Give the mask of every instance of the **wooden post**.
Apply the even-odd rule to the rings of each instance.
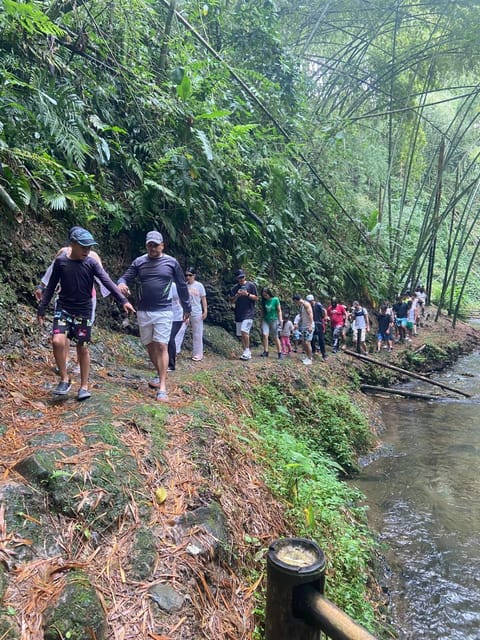
[[[320,627],[312,626],[302,619],[294,616],[294,591],[299,585],[308,584],[320,594],[324,592],[325,572],[325,555],[315,542],[302,538],[287,538],[276,541],[270,545],[267,557],[267,594],[265,628],[265,640],[320,640]]]

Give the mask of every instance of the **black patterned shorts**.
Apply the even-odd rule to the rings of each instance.
[[[54,312],[53,327],[52,335],[62,334],[66,334],[67,338],[76,341],[80,346],[91,341],[92,323],[91,318],[74,317],[62,310]]]

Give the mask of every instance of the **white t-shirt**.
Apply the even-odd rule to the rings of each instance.
[[[191,316],[196,317],[203,315],[202,301],[202,297],[206,297],[206,292],[204,287],[202,283],[195,281],[191,283],[187,283],[190,296],[191,310]]]
[[[184,313],[180,302],[176,285],[173,281],[171,285],[172,301],[173,321],[183,321],[183,317]]]
[[[352,315],[352,327],[353,331],[361,330],[366,329],[367,324],[366,321],[367,312],[364,307],[360,307],[357,309],[353,308]]]

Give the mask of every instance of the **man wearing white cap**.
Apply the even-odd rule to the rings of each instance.
[[[179,300],[184,312],[184,321],[188,318],[191,312],[189,293],[182,269],[176,259],[163,253],[164,243],[162,234],[157,231],[149,231],[146,237],[146,245],[147,253],[135,259],[118,281],[119,290],[125,295],[130,295],[128,283],[138,280],[141,286],[140,297],[138,303],[137,316],[141,342],[146,346],[148,354],[158,374],[148,385],[157,390],[156,400],[167,403],[166,381],[168,362],[168,345],[173,321],[172,300],[172,282],[176,283]]]

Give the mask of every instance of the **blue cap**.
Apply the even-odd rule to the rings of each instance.
[[[79,227],[74,229],[70,235],[70,241],[78,244],[85,247],[89,247],[98,244],[94,239],[90,232],[83,228]]]

